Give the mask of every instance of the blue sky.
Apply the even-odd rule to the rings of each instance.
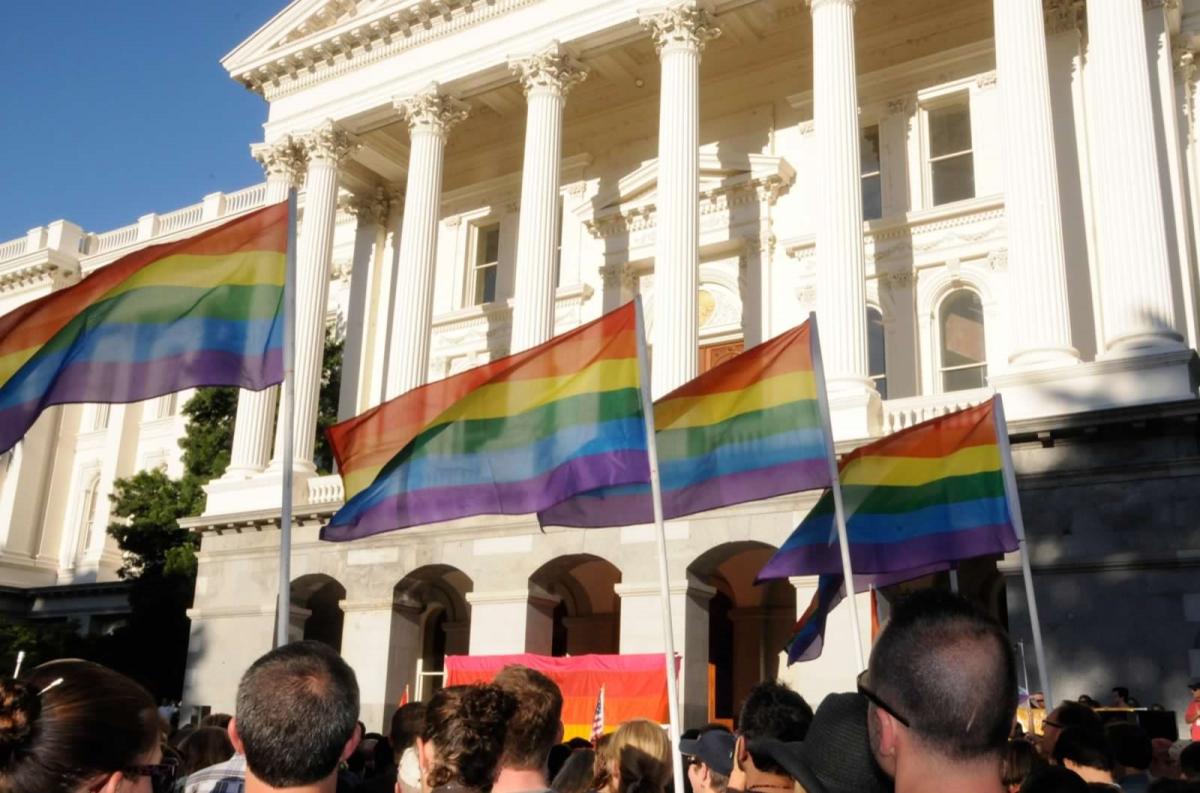
[[[248,144],[261,139],[267,104],[227,76],[218,60],[284,7],[288,0],[62,0],[52,3],[23,0],[0,0],[0,205],[0,242],[23,235],[28,229],[64,217],[94,232],[128,224],[147,212],[164,212],[199,201],[205,193],[234,190],[262,180],[262,169],[249,157]]]

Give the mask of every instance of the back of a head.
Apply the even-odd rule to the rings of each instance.
[[[1044,764],[1033,745],[1026,740],[1009,740],[1001,770],[1002,780],[1005,786],[1021,785],[1033,771]]]
[[[517,701],[517,711],[507,728],[506,746],[501,761],[501,768],[531,771],[545,767],[550,750],[559,740],[560,734],[563,698],[559,687],[546,675],[524,666],[511,665],[503,668],[495,677],[494,684],[510,694]]]
[[[1067,761],[1075,765],[1112,772],[1114,764],[1111,750],[1102,733],[1098,737],[1094,732],[1078,727],[1069,727],[1060,734],[1053,749],[1053,760],[1060,765],[1065,765]]]
[[[332,648],[316,641],[302,641],[278,647],[256,660],[243,676],[238,688],[236,710],[236,729],[243,745],[247,766],[251,773],[272,788],[296,787],[315,783],[335,773],[346,744],[356,731],[359,708],[359,691],[354,672]]]
[[[1007,636],[999,626],[962,597],[935,590],[922,590],[899,602],[871,652],[870,685],[877,694],[910,721],[910,728],[928,750],[955,761],[970,761],[989,755],[1001,755],[1006,747],[1017,704],[1015,658]]]
[[[782,683],[767,681],[758,684],[751,690],[743,704],[739,715],[738,732],[744,739],[755,765],[760,771],[784,775],[788,773],[772,759],[764,754],[753,751],[754,740],[771,739],[789,743],[804,740],[813,719],[813,710],[801,695]]]
[[[398,763],[405,750],[414,745],[415,739],[422,734],[425,720],[426,706],[424,702],[413,702],[398,708],[392,715],[389,733],[389,740]]]
[[[235,753],[227,731],[216,726],[202,726],[190,732],[180,744],[179,749],[183,757],[183,764],[179,771],[180,775],[188,775],[200,769],[226,761]]]
[[[143,758],[159,741],[159,722],[154,701],[141,686],[122,675],[98,664],[80,660],[61,660],[38,666],[25,681],[0,680],[0,789],[6,793],[74,793],[99,776],[147,762]]]
[[[1190,781],[1200,781],[1200,742],[1192,742],[1181,751],[1179,755],[1179,759],[1180,771],[1184,778]]]
[[[210,726],[217,727],[221,729],[227,729],[229,724],[232,719],[232,714],[219,712],[217,713],[211,713],[203,717],[200,722],[199,726],[202,727]]]
[[[648,720],[638,719],[623,723],[611,736],[609,741],[603,746],[601,761],[606,766],[617,766],[620,776],[619,793],[661,793],[671,775],[671,745],[660,725]]]
[[[426,769],[426,783],[431,787],[454,784],[484,791],[489,791],[499,770],[499,764],[504,748],[507,726],[517,712],[517,703],[511,695],[494,684],[446,687],[437,692],[428,703],[422,739],[433,744],[435,759],[432,768]]]
[[[1097,713],[1090,707],[1073,701],[1065,700],[1051,712],[1051,719],[1062,729],[1074,727],[1080,728],[1095,734],[1103,733],[1103,723]]]
[[[1020,789],[1020,793],[1088,793],[1088,784],[1076,773],[1060,766],[1047,766],[1036,768],[1026,779]]]
[[[1142,727],[1136,724],[1127,722],[1116,722],[1106,726],[1106,736],[1114,758],[1118,764],[1132,771],[1144,771],[1148,769],[1153,758],[1153,748],[1150,737]]]
[[[552,790],[556,793],[586,793],[590,789],[594,776],[595,757],[596,753],[590,749],[574,749],[553,779],[551,785]]]

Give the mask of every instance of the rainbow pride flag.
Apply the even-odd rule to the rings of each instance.
[[[810,320],[719,365],[658,400],[654,407],[664,518],[670,519],[711,509],[830,485],[831,469],[827,450],[831,448],[819,408],[813,332]],[[649,485],[640,483],[584,493],[538,513],[541,524],[580,527],[618,526],[653,522]]]
[[[607,486],[650,481],[640,387],[635,306],[630,304],[539,346],[401,396],[380,408],[332,428],[329,434],[350,498],[321,533],[321,538],[340,542],[400,528],[482,514],[528,514],[544,509],[579,492]],[[375,474],[364,488],[357,484],[373,470]]]
[[[920,423],[846,454],[839,466],[853,573],[857,575],[909,571],[973,557],[1006,553],[1018,548],[1006,487],[994,399],[979,406]],[[801,575],[842,574],[832,494],[827,491],[759,574],[758,581]]]
[[[288,228],[287,203],[280,203],[245,215],[185,239],[138,250],[90,274],[79,283],[22,306],[0,318],[0,453],[16,444],[47,406],[78,402],[129,403],[193,387],[223,385],[257,390],[282,381],[283,295]]]

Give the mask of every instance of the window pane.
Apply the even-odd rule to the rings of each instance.
[[[494,262],[498,261],[499,255],[498,255],[500,232],[499,226],[492,226],[484,231],[483,235],[484,239],[484,243],[481,247],[483,250],[483,258],[481,262]]]
[[[980,366],[943,372],[943,391],[947,392],[980,388],[986,386],[986,366]]]
[[[874,381],[876,390],[882,400],[888,399],[887,384],[887,378],[884,376],[874,378],[870,378]]]
[[[933,108],[928,111],[928,122],[930,138],[929,155],[933,158],[972,149],[969,106],[964,103]]]
[[[869,376],[874,377],[886,374],[886,345],[882,313],[870,307],[867,311],[867,326],[869,369]]]
[[[481,268],[476,271],[476,304],[494,302],[496,295],[497,269],[496,265]]]
[[[931,163],[933,196],[934,206],[974,197],[975,193],[973,173],[973,155],[969,153],[962,155]]]
[[[941,366],[943,370],[943,390],[950,391],[982,387],[986,384],[986,343],[981,302],[976,294],[968,290],[960,290],[953,293],[943,301],[940,311],[941,351]]]
[[[861,129],[860,146],[861,174],[877,173],[880,169],[879,136],[879,129],[877,125]]]
[[[862,204],[863,220],[869,220],[882,218],[881,176],[877,175],[862,177]]]

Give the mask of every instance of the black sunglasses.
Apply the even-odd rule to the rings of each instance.
[[[173,763],[161,763],[148,765],[135,765],[121,769],[124,775],[131,778],[146,776],[150,777],[153,793],[171,793],[177,772],[177,766]]]
[[[856,682],[858,693],[864,697],[877,707],[887,713],[899,722],[906,727],[911,727],[910,722],[869,688],[863,682],[868,670],[865,670],[858,675]]]

